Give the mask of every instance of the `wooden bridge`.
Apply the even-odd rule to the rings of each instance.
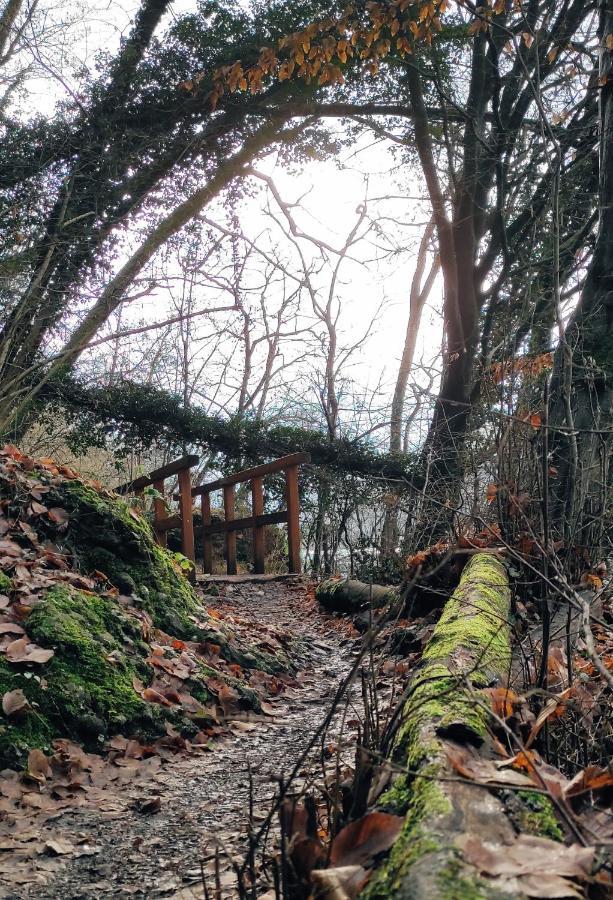
[[[142,495],[146,487],[153,487],[157,494],[153,500],[153,527],[157,541],[166,547],[168,530],[179,529],[181,533],[182,553],[193,562],[192,579],[196,577],[196,561],[193,510],[194,499],[199,497],[201,502],[203,575],[213,575],[213,533],[225,534],[225,550],[227,574],[232,577],[237,574],[236,536],[238,531],[253,530],[253,572],[259,575],[265,573],[265,529],[267,525],[288,523],[288,571],[295,574],[301,573],[298,474],[300,465],[311,462],[309,453],[298,453],[200,485],[192,486],[192,469],[200,462],[197,455],[187,455],[167,465],[115,488],[116,493]],[[264,478],[283,471],[285,480],[285,509],[270,513],[264,513]],[[251,504],[251,516],[235,518],[235,485],[250,482]],[[165,484],[169,478],[178,479],[178,492],[173,496],[179,503],[179,514],[168,515],[165,494]],[[212,522],[211,494],[218,491],[223,493],[224,521]]]

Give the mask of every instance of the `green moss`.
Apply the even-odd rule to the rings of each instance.
[[[5,572],[0,571],[0,593],[4,594],[8,594],[12,589],[13,584],[11,579]]]
[[[443,869],[438,873],[437,878],[441,900],[487,900],[488,894],[483,885],[475,878],[468,877],[462,873],[461,863],[456,859],[451,859]]]
[[[564,833],[557,820],[553,805],[547,796],[533,791],[518,791],[516,796],[522,805],[520,817],[521,830],[530,834],[559,841],[564,841]]]
[[[394,801],[408,796],[410,806],[403,829],[385,863],[375,872],[362,896],[371,900],[382,900],[402,891],[403,881],[416,861],[427,853],[435,852],[441,849],[440,841],[436,838],[436,817],[451,814],[452,807],[436,780],[437,768],[435,764],[424,768],[418,777],[413,780],[409,789],[407,781],[403,785],[395,784],[382,799],[382,805],[387,809],[390,796]]]
[[[394,757],[407,771],[380,800],[382,809],[399,814],[406,813],[405,825],[387,860],[373,875],[364,893],[367,900],[375,900],[404,895],[412,867],[426,854],[437,854],[438,863],[447,860],[439,878],[439,896],[452,900],[479,900],[488,896],[485,884],[463,874],[459,852],[450,845],[441,821],[452,813],[452,804],[439,780],[445,769],[443,746],[438,735],[452,726],[462,729],[463,739],[479,742],[487,735],[489,708],[475,701],[474,690],[485,686],[493,675],[500,674],[510,662],[510,647],[507,620],[510,598],[506,571],[498,558],[490,554],[477,554],[467,566],[459,586],[447,604],[423,655],[422,665],[413,682],[403,713],[403,721],[394,741]]]
[[[67,508],[71,518],[71,525],[66,539],[78,560],[81,569],[89,572],[101,570],[122,593],[136,593],[142,606],[151,616],[155,625],[180,638],[189,639],[201,636],[190,616],[205,616],[189,582],[178,569],[170,554],[156,543],[150,525],[144,517],[133,515],[133,508],[121,498],[101,494],[78,480],[65,482],[57,494],[57,502]]]
[[[55,655],[41,670],[41,675],[28,672],[25,666],[11,666],[5,662],[0,679],[0,687],[9,688],[21,687],[33,708],[0,734],[0,754],[5,760],[21,756],[19,749],[48,743],[50,738],[62,734],[81,740],[91,749],[97,749],[108,735],[117,732],[157,734],[162,730],[165,711],[141,700],[133,687],[132,680],[135,675],[149,679],[149,672],[140,654],[129,652],[139,631],[137,623],[126,616],[109,599],[56,585],[33,610],[28,619],[28,634],[39,645],[54,649]]]
[[[497,675],[506,670],[510,663],[510,641],[507,621],[510,599],[506,570],[498,558],[490,554],[477,554],[466,567],[459,586],[447,603],[431,638],[424,651],[422,665],[416,677],[404,711],[404,723],[399,730],[395,744],[395,757],[402,759],[408,753],[424,723],[435,722],[440,730],[460,725],[468,737],[471,733],[478,742],[486,736],[489,717],[487,706],[476,702],[471,689],[483,688]]]

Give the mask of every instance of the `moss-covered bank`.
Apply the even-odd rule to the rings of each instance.
[[[258,700],[242,670],[257,669],[270,673],[291,667],[283,651],[242,644],[230,631],[211,619],[172,555],[157,545],[147,519],[123,500],[43,460],[40,464],[11,449],[0,455],[0,509],[4,538],[0,543],[0,593],[9,599],[0,613],[4,651],[13,639],[26,638],[33,646],[53,650],[53,657],[42,664],[25,657],[0,655],[0,696],[17,689],[23,691],[30,706],[14,714],[0,716],[0,765],[18,764],[32,746],[48,748],[52,738],[64,736],[84,742],[88,749],[101,748],[107,737],[117,732],[148,738],[162,733],[169,718],[186,736],[195,733],[203,725],[203,714],[177,701],[150,703],[142,698],[143,687],[166,680],[170,690],[181,690],[203,706],[214,707],[217,692],[208,685],[223,682],[234,690],[244,707],[258,708]],[[162,666],[153,667],[151,657],[162,648]],[[181,663],[181,653],[192,655]]]

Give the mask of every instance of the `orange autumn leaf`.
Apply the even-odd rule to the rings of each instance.
[[[143,699],[149,702],[158,704],[169,707],[173,704],[163,695],[154,689],[152,688],[145,688],[141,695]]]
[[[489,697],[493,713],[500,718],[508,718],[513,715],[516,706],[520,704],[521,700],[517,694],[508,688],[492,688],[484,691]]]
[[[429,551],[420,551],[411,556],[407,560],[407,568],[415,568],[423,564],[427,560],[429,555]]]
[[[529,750],[525,751],[521,751],[513,758],[512,763],[513,768],[524,770],[530,773],[534,772],[536,769],[535,763],[536,757],[532,751]]]
[[[486,500],[488,504],[491,504],[496,498],[498,490],[498,485],[495,483],[491,483],[487,485],[486,496]]]
[[[602,579],[598,576],[593,574],[586,574],[585,577],[585,583],[593,588],[595,592],[599,591],[603,585]]]

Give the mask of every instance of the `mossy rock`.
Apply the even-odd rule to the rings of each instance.
[[[139,646],[140,634],[136,621],[123,614],[111,599],[56,585],[33,610],[27,621],[28,636],[37,644],[54,650],[54,658],[34,672],[26,665],[10,664],[0,657],[0,693],[20,688],[28,699],[32,709],[3,723],[0,727],[0,758],[5,764],[17,761],[33,746],[47,748],[53,738],[62,735],[83,742],[88,749],[100,749],[108,735],[126,730],[151,737],[162,732],[166,710],[140,700],[131,680],[136,676],[149,680],[150,674],[144,662],[146,645]]]
[[[86,574],[96,571],[104,573],[112,584],[125,594],[138,596],[142,607],[152,616],[155,625],[183,639],[190,639],[197,636],[197,629],[190,616],[206,617],[188,581],[178,569],[171,555],[156,544],[150,523],[127,502],[110,494],[103,494],[78,480],[64,482],[47,496],[49,505],[56,505],[66,509],[70,517],[70,526],[60,542],[73,554],[80,570]]]

